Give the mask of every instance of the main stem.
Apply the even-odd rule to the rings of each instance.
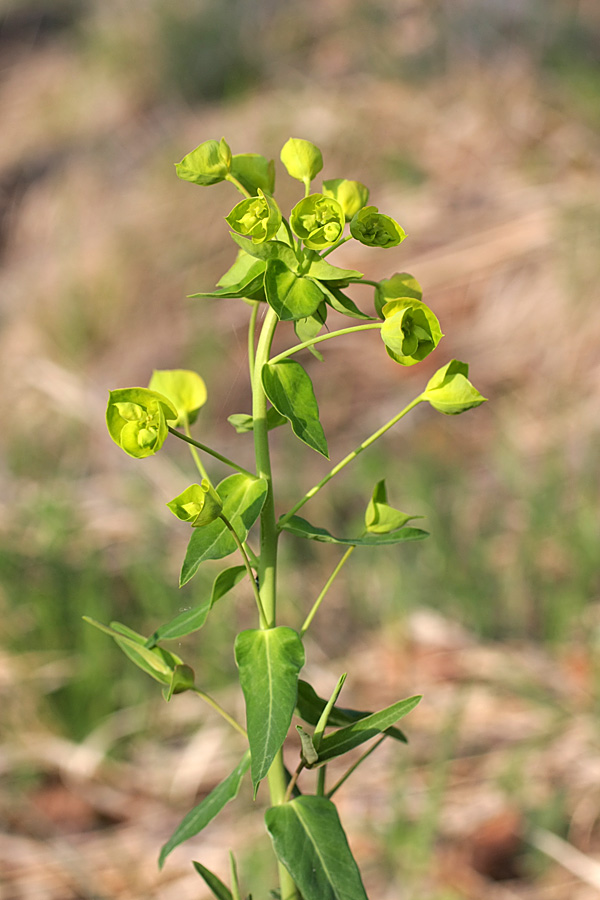
[[[274,311],[268,308],[257,346],[252,384],[253,402],[253,429],[255,448],[257,475],[265,479],[268,486],[266,498],[261,515],[260,562],[258,569],[260,597],[267,628],[274,627],[276,623],[276,575],[278,531],[276,525],[267,422],[267,401],[261,378],[262,367],[268,362],[273,338],[278,319]],[[279,750],[267,775],[272,805],[281,805],[286,801],[286,777],[282,750]],[[281,900],[300,900],[300,896],[293,880],[284,865],[278,861]]]

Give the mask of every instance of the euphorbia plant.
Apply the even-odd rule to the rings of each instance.
[[[373,248],[391,248],[403,241],[406,234],[393,218],[368,205],[369,190],[358,182],[340,178],[324,181],[321,192],[311,187],[323,164],[321,153],[310,141],[291,138],[280,152],[287,173],[304,184],[305,192],[286,218],[274,198],[274,165],[258,154],[232,154],[225,140],[204,142],[176,165],[179,178],[204,186],[228,180],[244,197],[226,217],[238,254],[214,290],[191,295],[200,298],[241,299],[240,316],[248,314],[248,352],[253,411],[228,418],[237,433],[253,433],[256,467],[252,472],[192,437],[190,429],[207,397],[204,382],[197,373],[185,370],[155,371],[148,386],[111,391],[106,418],[111,438],[130,456],[144,458],[159,451],[168,435],[187,442],[201,477],[166,505],[191,533],[179,584],[188,583],[203,562],[237,555],[237,563],[217,574],[210,596],[200,605],[182,613],[146,637],[119,623],[93,624],[110,634],[132,661],[163,685],[164,697],[192,690],[219,712],[247,745],[235,770],[187,815],[160,852],[160,866],[176,846],[199,833],[238,792],[249,769],[254,798],[263,779],[267,780],[271,802],[264,817],[278,863],[279,885],[272,895],[284,900],[365,900],[366,895],[332,798],[351,773],[384,740],[406,741],[396,723],[417,705],[419,696],[403,699],[375,713],[349,709],[337,704],[346,677],[343,673],[326,699],[299,676],[306,660],[303,642],[331,585],[355,548],[422,540],[428,533],[410,523],[415,517],[391,506],[383,478],[365,503],[364,527],[359,534],[338,537],[298,516],[299,511],[340,471],[419,404],[427,401],[439,412],[454,415],[479,405],[485,400],[468,380],[468,365],[453,359],[437,371],[419,395],[339,462],[287,510],[278,510],[270,457],[270,430],[287,423],[301,442],[328,459],[328,448],[311,379],[296,357],[309,350],[322,360],[317,345],[350,333],[376,331],[393,361],[411,367],[433,352],[443,336],[437,318],[423,301],[421,287],[411,275],[400,273],[376,283],[364,278],[360,272],[331,265],[326,256],[351,238]],[[215,604],[243,580],[249,601],[256,605],[257,627],[238,633],[233,647],[247,714],[244,728],[196,683],[193,668],[164,645],[202,629]],[[280,536],[339,544],[344,552],[302,623],[277,605],[277,553]],[[218,900],[242,900],[233,856],[230,889],[202,863],[193,863]],[[372,742],[335,783],[327,781],[327,764],[368,742]],[[373,311],[364,313],[345,291],[353,284],[375,287]],[[292,322],[298,341],[273,356],[273,336],[281,322]],[[205,457],[218,459],[235,472],[215,485],[204,464]],[[323,332],[329,308],[354,320],[348,328]],[[287,768],[282,753],[295,713],[303,723],[292,730]]]

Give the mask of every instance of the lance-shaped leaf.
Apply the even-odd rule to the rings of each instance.
[[[210,598],[202,604],[185,611],[158,628],[145,643],[146,647],[153,648],[159,641],[177,639],[195,632],[202,628],[210,611],[215,604],[219,600],[247,575],[245,565],[241,565],[228,568],[219,573],[214,581]]]
[[[233,426],[237,433],[241,434],[253,431],[253,417],[249,414],[233,414],[228,417],[228,422]],[[274,407],[269,407],[266,418],[267,424],[267,429],[270,430],[287,423],[286,417],[281,415]]]
[[[294,329],[299,341],[304,342],[312,339],[318,335],[326,321],[327,315],[327,307],[325,302],[321,302],[316,310],[312,315],[299,319],[294,322]],[[312,345],[307,348],[319,361],[323,361],[323,355]]]
[[[407,514],[390,506],[387,499],[385,480],[381,480],[375,486],[372,497],[368,505],[365,516],[365,527],[369,533],[380,534],[392,533],[405,526],[410,520],[424,517]]]
[[[273,259],[277,259],[281,261],[291,270],[298,271],[298,261],[296,255],[293,250],[289,245],[277,240],[270,240],[263,243],[254,244],[252,241],[233,232],[230,232],[231,237],[240,248],[246,253],[254,258],[266,261]]]
[[[215,788],[195,807],[185,816],[173,834],[161,849],[159,859],[159,867],[162,868],[167,857],[175,847],[195,836],[199,833],[213,820],[226,804],[237,796],[243,778],[250,765],[250,754],[247,750],[240,762],[231,774]]]
[[[298,362],[285,359],[277,363],[268,363],[263,366],[261,374],[265,392],[272,405],[289,420],[293,430],[298,438],[324,456],[329,459],[326,439],[319,418],[318,407],[310,377]]]
[[[280,626],[269,629],[252,629],[241,632],[235,640],[235,657],[239,670],[240,682],[245,699],[248,737],[252,760],[252,778],[256,792],[259,783],[267,773],[275,756],[281,747],[291,723],[297,697],[298,674],[305,661],[303,644],[298,634],[290,627]]]
[[[213,873],[199,862],[193,860],[193,865],[196,870],[201,876],[217,900],[233,900],[232,893],[220,879]]]
[[[226,273],[222,276],[217,285],[212,291],[195,293],[187,296],[190,298],[211,299],[253,298],[258,299],[264,299],[263,287],[266,264],[264,260],[257,259],[240,249],[235,262]]]
[[[150,390],[160,393],[169,399],[178,412],[177,421],[169,423],[175,427],[186,421],[191,425],[197,418],[200,408],[206,403],[207,393],[205,382],[196,372],[189,370],[175,369],[177,370],[154,370],[148,386]]]
[[[306,274],[321,281],[330,281],[342,283],[352,281],[358,281],[363,277],[361,273],[355,270],[339,268],[333,265],[326,260],[321,258],[318,254],[313,254]]]
[[[428,401],[436,410],[448,415],[455,415],[480,405],[488,399],[482,396],[467,378],[469,369],[468,364],[452,359],[446,366],[436,372],[427,385],[425,392],[421,395],[423,399]]]
[[[320,697],[309,683],[299,679],[298,686],[298,696],[296,714],[310,725],[316,726],[327,705],[327,701]],[[334,706],[331,710],[328,717],[328,725],[335,726],[344,726],[372,715],[372,711],[362,711]],[[407,744],[407,738],[400,729],[392,727],[384,731],[388,736]]]
[[[318,286],[312,279],[297,275],[287,267],[285,263],[277,259],[267,261],[264,284],[267,301],[277,314],[281,321],[290,321],[300,319],[312,315],[323,301],[323,293]]]
[[[298,516],[293,516],[280,527],[297,536],[316,541],[346,545],[374,546],[392,544],[402,542],[420,540],[428,537],[428,532],[415,528],[406,526],[391,534],[364,534],[358,537],[350,538],[342,538],[334,537],[325,529],[314,526],[304,519]]]
[[[325,295],[325,302],[338,312],[349,317],[364,320],[369,320],[372,318],[360,310],[352,300],[348,297],[337,287],[318,282]]]
[[[390,278],[381,280],[375,290],[374,301],[377,315],[383,319],[383,314],[382,310],[386,303],[392,300],[404,298],[410,298],[421,300],[423,292],[420,284],[413,276],[408,273],[396,273]]]
[[[259,516],[265,500],[268,486],[266,480],[239,474],[235,474],[223,480],[216,489],[223,502],[223,514],[230,523],[241,541],[246,539],[249,530]],[[237,548],[236,542],[222,519],[217,519],[204,527],[194,529],[186,553],[180,577],[180,587],[188,582],[193,576],[202,562],[211,559],[220,559],[234,552]]]
[[[372,714],[338,730],[324,736],[319,747],[319,759],[317,765],[321,765],[348,752],[368,740],[384,732],[412,710],[419,702],[422,696],[415,696],[397,702],[382,710]]]
[[[317,796],[302,796],[282,805],[269,808],[265,815],[266,826],[272,840],[277,857],[289,872],[299,889],[304,900],[368,900],[359,871],[349,846],[335,806],[329,799]]]

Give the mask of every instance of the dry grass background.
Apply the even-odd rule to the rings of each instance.
[[[114,3],[4,3],[0,9],[0,194],[2,431],[0,437],[3,647],[0,651],[0,899],[204,898],[188,860],[194,855],[223,873],[229,843],[239,843],[258,898],[268,893],[267,853],[252,849],[257,828],[248,798],[229,810],[202,837],[178,850],[158,876],[156,851],[193,800],[209,791],[240,753],[220,724],[184,695],[166,707],[134,686],[115,687],[122,670],[99,671],[105,649],[99,637],[82,637],[78,614],[123,618],[134,627],[166,617],[182,603],[173,590],[186,536],[169,525],[163,502],[186,485],[185,456],[162,454],[137,466],[113,450],[102,421],[107,388],[147,382],[152,369],[187,365],[203,373],[210,389],[201,438],[245,462],[252,456],[223,423],[228,414],[246,409],[244,312],[235,304],[189,304],[184,294],[212,286],[232,257],[222,218],[235,200],[225,184],[207,191],[176,181],[171,164],[203,139],[225,135],[235,152],[254,151],[274,156],[290,134],[310,138],[324,150],[326,178],[344,174],[370,184],[372,201],[399,220],[410,236],[396,253],[344,246],[335,257],[377,279],[405,269],[416,275],[447,334],[435,360],[403,373],[369,340],[329,344],[325,365],[309,360],[334,460],[418,392],[431,371],[453,356],[470,361],[473,381],[492,402],[470,415],[451,421],[422,410],[382,451],[394,495],[431,506],[432,548],[398,568],[395,557],[339,586],[309,648],[309,676],[326,694],[341,671],[351,671],[350,704],[376,707],[419,691],[426,699],[410,719],[408,750],[385,747],[340,794],[341,812],[373,898],[427,900],[598,897],[600,889],[598,706],[598,469],[600,366],[600,18],[595,3],[374,3],[328,0],[306,10],[267,0],[249,10],[239,3]],[[307,552],[291,585],[289,616],[299,614],[305,585],[319,589],[329,564]],[[203,664],[224,704],[239,708],[229,662],[216,657]],[[343,520],[356,501],[346,479],[339,498],[321,499],[315,515]],[[275,447],[277,465],[296,465],[297,445],[281,436]],[[290,500],[324,468],[316,461],[289,483]],[[417,456],[429,467],[429,494],[419,494]],[[295,190],[278,167],[283,202],[295,202]],[[216,648],[228,647],[226,623],[216,626]],[[153,552],[168,571],[154,585]],[[466,582],[453,584],[447,557]]]

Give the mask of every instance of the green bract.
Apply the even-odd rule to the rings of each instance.
[[[143,458],[154,454],[160,449],[168,434],[167,422],[177,421],[178,412],[169,399],[158,392],[144,388],[133,387],[109,392],[109,400],[106,413],[107,428],[111,437],[128,455],[137,458]]]
[[[423,517],[407,514],[390,506],[387,499],[385,480],[381,480],[376,484],[365,514],[365,525],[367,532],[374,534],[388,534],[403,528],[411,519]]]
[[[274,199],[266,194],[259,188],[257,197],[249,198],[238,203],[226,218],[229,225],[237,232],[251,238],[254,244],[262,243],[274,237],[279,229],[282,219],[281,213]]]
[[[213,140],[208,140],[204,142],[184,157],[176,166],[176,171],[179,178],[200,185],[207,186],[223,181],[230,172],[232,156],[231,150],[223,137],[220,142]]]
[[[259,188],[270,194],[274,192],[275,178],[274,160],[268,161],[264,156],[254,153],[246,154],[234,154],[231,161],[231,173],[251,195],[256,195]]]
[[[297,236],[302,239],[309,249],[320,250],[332,245],[341,237],[345,221],[344,212],[340,204],[337,200],[315,192],[302,200],[293,208],[290,218],[290,222],[292,229]]]
[[[345,214],[346,220],[350,220],[368,202],[369,194],[369,189],[364,185],[357,181],[345,179],[331,179],[323,182],[323,194],[336,200],[340,203]]]
[[[280,157],[290,176],[307,184],[314,178],[323,167],[323,160],[321,152],[316,146],[309,141],[290,137],[282,148]]]
[[[468,364],[454,359],[435,373],[428,383],[426,389],[422,395],[423,399],[428,401],[439,412],[449,415],[455,415],[480,405],[487,400],[477,390],[467,378],[469,369]]]
[[[422,288],[418,281],[411,275],[407,273],[395,273],[391,278],[381,280],[375,290],[374,301],[376,311],[379,316],[383,318],[382,310],[386,303],[391,300],[405,298],[409,297],[420,300],[422,299]]]
[[[207,397],[206,387],[202,378],[194,371],[179,369],[175,370],[154,370],[147,388],[166,396],[177,410],[178,414],[177,420],[171,424],[175,427],[182,424],[186,421],[190,424],[196,420],[200,408],[205,404]]]
[[[166,504],[176,517],[183,521],[188,522],[194,527],[200,527],[209,524],[220,516],[223,508],[223,502],[208,480],[204,478],[200,484],[192,484],[179,495]]]
[[[422,360],[433,351],[443,336],[436,316],[422,301],[411,298],[403,298],[386,303],[383,308],[384,322],[381,328],[381,337],[385,344],[388,354],[397,362],[405,366],[411,366]]]
[[[389,216],[380,214],[375,206],[369,206],[361,209],[355,214],[350,223],[350,232],[355,239],[368,246],[386,248],[392,247],[401,243],[407,235],[397,222]]]

